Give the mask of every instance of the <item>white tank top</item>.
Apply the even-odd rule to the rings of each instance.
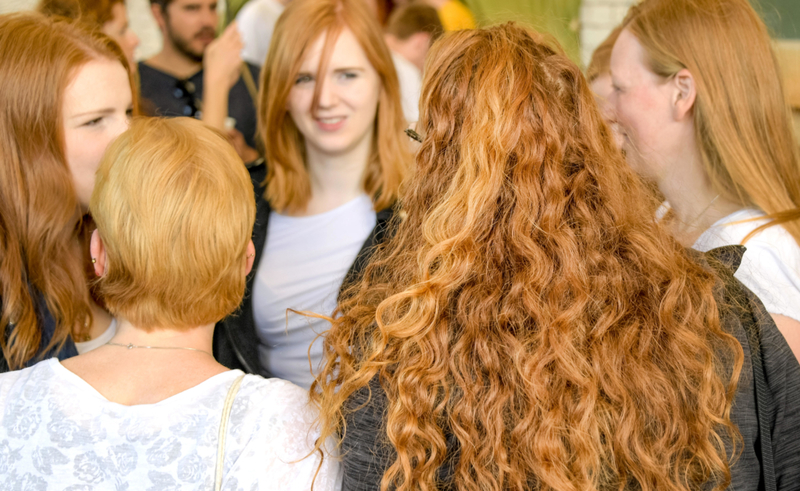
[[[291,309],[330,315],[335,308],[340,287],[364,242],[376,224],[376,214],[369,196],[363,195],[326,213],[304,217],[288,217],[272,211],[268,225],[267,238],[254,282],[253,293],[253,314],[259,341],[259,354],[262,373],[288,380],[307,389],[313,381],[311,366],[317,374],[322,356],[322,339],[316,336],[329,328],[329,323],[324,320],[306,317],[286,310]]]

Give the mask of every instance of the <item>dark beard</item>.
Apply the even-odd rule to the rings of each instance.
[[[203,59],[203,52],[197,52],[191,49],[189,41],[183,38],[174,35],[172,29],[167,28],[167,34],[170,41],[180,53],[197,63],[201,63]]]

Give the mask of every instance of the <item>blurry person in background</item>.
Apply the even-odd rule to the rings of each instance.
[[[604,119],[611,129],[618,145],[622,146],[622,139],[618,129],[613,106],[609,100],[613,92],[613,87],[610,68],[610,62],[612,50],[622,28],[618,25],[608,36],[595,50],[592,55],[588,68],[586,70],[586,77],[592,91],[599,106]]]
[[[218,25],[217,0],[150,0],[152,13],[162,33],[163,43],[162,51],[139,64],[142,97],[147,100],[157,116],[187,116],[199,118],[216,129],[227,132],[232,144],[245,162],[251,162],[260,157],[256,149],[256,118],[255,103],[257,95],[258,66],[243,63],[241,57],[242,43],[235,23],[231,24],[219,38],[215,39],[215,30]]]
[[[766,26],[747,0],[646,0],[630,10],[612,52],[611,69],[614,89],[610,99],[621,132],[627,161],[643,177],[656,185],[666,201],[659,214],[680,243],[702,251],[734,243],[747,247],[735,276],[760,298],[800,360],[800,151],[794,133],[778,67]]]
[[[134,55],[136,48],[139,44],[139,37],[130,29],[124,0],[41,0],[36,10],[48,16],[58,15],[72,19],[78,19],[90,26],[98,28],[105,34],[109,36],[119,44],[128,61],[128,65],[135,70],[136,66]]]
[[[401,88],[404,115],[409,123],[417,121],[419,114],[418,104],[422,80],[422,71],[426,55],[433,41],[443,32],[443,28],[435,9],[424,3],[413,1],[394,10],[390,16],[384,31],[384,38],[391,51]]]
[[[291,311],[334,312],[340,289],[359,277],[365,260],[382,241],[411,158],[396,72],[380,26],[363,0],[292,0],[278,21],[263,72],[259,106],[259,126],[266,148],[266,164],[251,168],[258,212],[253,235],[256,250],[255,273],[248,277],[247,293],[239,310],[221,323],[215,334],[215,356],[226,366],[285,379],[307,388],[313,380],[322,355],[322,340],[317,336],[329,328],[325,320],[312,320]]]
[[[88,236],[84,229],[96,172],[107,146],[127,128],[134,105],[133,83],[125,55],[111,38],[83,23],[28,13],[0,15],[0,164],[0,320],[1,372],[21,368],[50,357],[65,359],[104,344],[115,332],[115,321],[91,297],[83,267],[89,260]]]
[[[241,57],[246,61],[260,67],[264,64],[267,55],[275,24],[290,0],[249,0],[237,14],[236,19],[244,46]]]

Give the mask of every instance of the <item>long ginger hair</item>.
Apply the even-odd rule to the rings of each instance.
[[[268,164],[266,196],[273,208],[280,210],[303,210],[311,197],[311,184],[305,161],[304,139],[287,111],[287,99],[308,49],[321,35],[326,39],[318,73],[324,72],[337,38],[344,28],[351,30],[380,78],[381,86],[371,153],[363,178],[363,189],[372,199],[376,210],[387,208],[396,201],[399,188],[411,159],[407,142],[403,133],[406,126],[402,110],[399,84],[390,52],[383,39],[381,28],[363,0],[292,0],[278,20],[262,74],[258,106],[259,132],[264,139]],[[322,84],[316,84],[312,111],[316,109]]]
[[[89,61],[101,57],[119,61],[128,70],[128,64],[118,45],[107,36],[70,22],[48,19],[38,14],[8,14],[0,16],[0,165],[0,296],[2,303],[0,346],[11,369],[22,367],[38,353],[41,341],[39,302],[43,300],[56,323],[55,333],[45,350],[62,345],[71,333],[79,334],[90,319],[89,294],[77,238],[82,214],[66,159],[62,121],[63,93],[78,68]]]
[[[325,341],[325,364],[311,391],[319,407],[323,437],[346,434],[346,421],[354,409],[347,400],[376,378],[386,395],[385,434],[396,458],[383,476],[381,489],[432,490],[441,485],[437,469],[453,461],[452,486],[466,490],[536,489],[581,490],[599,489],[688,490],[712,480],[723,488],[731,481],[726,443],[739,441],[729,414],[744,356],[736,338],[723,331],[713,292],[715,277],[692,259],[653,218],[654,204],[615,146],[579,68],[561,52],[542,43],[537,35],[512,23],[487,29],[452,32],[434,45],[427,61],[417,131],[424,135],[413,174],[401,195],[402,215],[390,240],[378,249],[360,281],[345,291]],[[457,439],[458,455],[448,455],[447,435]]]
[[[649,68],[656,74],[669,79],[682,69],[688,69],[694,77],[697,94],[693,109],[696,141],[700,150],[703,166],[716,192],[733,202],[760,209],[773,219],[749,235],[773,225],[781,224],[800,246],[800,155],[792,124],[791,111],[786,101],[779,69],[766,26],[747,0],[648,0],[632,8],[623,24],[639,41],[647,53]]]

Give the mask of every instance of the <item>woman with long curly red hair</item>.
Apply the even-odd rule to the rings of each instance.
[[[325,343],[325,365],[311,392],[320,407],[323,435],[340,435],[345,489],[584,490],[615,489],[670,490],[759,487],[758,437],[752,380],[748,339],[736,313],[716,301],[726,286],[698,254],[686,250],[652,217],[656,204],[623,160],[577,66],[528,30],[510,25],[448,34],[433,47],[426,64],[418,126],[421,141],[413,174],[399,198],[403,209],[391,239],[377,250],[360,281],[344,293]],[[762,329],[761,351],[777,409],[757,416],[772,420],[776,478],[784,490],[799,481],[798,456],[786,434],[800,422],[800,409],[786,401],[800,397],[800,368],[773,323]]]

